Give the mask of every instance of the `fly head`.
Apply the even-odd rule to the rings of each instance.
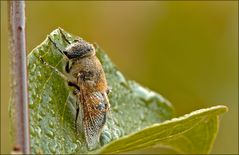
[[[69,59],[80,59],[91,56],[95,55],[95,49],[93,45],[81,39],[77,40],[75,40],[75,42],[69,45],[63,52]]]

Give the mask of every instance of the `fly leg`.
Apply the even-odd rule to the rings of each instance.
[[[79,108],[80,93],[80,87],[76,84],[78,83],[72,82],[68,82],[68,86],[71,86],[77,88],[73,91],[73,95],[76,96],[76,103],[75,101],[76,105],[76,112],[75,121],[75,125],[76,133],[78,131],[77,124],[78,119],[79,115],[80,107]]]
[[[75,124],[75,130],[78,131],[77,124],[77,122],[79,114],[79,105],[76,101],[76,108],[77,106],[76,111]]]
[[[77,96],[76,105],[76,110],[75,123],[75,128],[77,132],[78,130],[77,126],[77,122],[78,120],[80,107],[79,106],[79,100],[80,90],[79,89],[75,89],[73,92],[73,94]]]
[[[69,61],[68,60],[65,67],[65,71],[68,73],[70,73],[70,71],[72,68],[72,63]]]
[[[74,83],[76,86],[77,81],[73,79],[70,79],[70,78],[66,76],[55,67],[57,66],[53,66],[49,64],[45,61],[44,60],[42,57],[39,58],[43,64],[51,69],[55,72],[63,79],[69,83],[67,84],[71,83]]]
[[[73,92],[73,94],[76,96],[80,96],[78,95],[80,92],[80,88],[77,84],[76,82],[78,81],[76,79],[74,82],[70,81],[68,81],[68,86],[70,86],[76,88]]]

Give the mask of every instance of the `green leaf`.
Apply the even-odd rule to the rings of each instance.
[[[131,134],[109,144],[103,147],[98,153],[118,153],[130,151],[144,148],[156,145],[167,146],[172,148],[176,150],[181,153],[185,153],[202,154],[208,153],[210,151],[218,131],[218,115],[227,111],[227,107],[223,106],[215,106],[210,108],[198,110],[184,116],[167,121],[160,124],[155,124],[138,132]]]
[[[69,40],[73,41],[75,37],[60,29],[56,29],[49,36],[56,46],[47,38],[44,42],[33,50],[28,57],[29,82],[30,114],[30,127],[31,149],[32,153],[88,153],[89,151],[86,146],[86,143],[82,131],[76,132],[74,123],[76,110],[76,99],[72,94],[73,88],[69,87],[64,79],[53,69],[41,62],[40,57],[46,62],[64,74],[64,67],[66,64],[66,60],[56,47],[64,50],[68,44],[64,36]],[[112,63],[106,54],[98,47],[96,49],[97,55],[103,66],[106,76],[108,84],[112,91],[109,95],[109,99],[111,104],[111,111],[109,116],[108,114],[107,122],[100,137],[100,142],[98,148],[100,148],[106,144],[123,136],[131,134],[141,130],[155,123],[159,123],[172,118],[172,107],[170,103],[160,95],[141,86],[135,82],[127,80],[117,68]],[[82,130],[81,123],[79,125]]]
[[[57,153],[61,154],[66,153],[119,153],[141,149],[148,147],[159,146],[168,146],[182,153],[207,153],[210,151],[218,131],[218,115],[228,110],[225,106],[216,106],[211,108],[199,110],[179,118],[172,119],[172,106],[167,100],[157,93],[143,87],[133,81],[127,80],[123,75],[110,60],[108,56],[97,45],[96,49],[97,55],[103,66],[106,76],[108,84],[112,91],[109,95],[111,107],[111,111],[107,118],[107,122],[100,136],[99,147],[95,150],[88,150],[84,136],[82,133],[82,124],[78,124],[80,131],[76,132],[75,128],[76,100],[75,96],[72,94],[73,88],[69,87],[64,79],[56,73],[56,69],[66,75],[64,68],[67,60],[63,56],[58,49],[64,50],[68,44],[66,40],[72,41],[77,37],[73,36],[61,29],[56,29],[48,36],[56,44],[54,45],[48,38],[31,52],[28,57],[30,113],[30,127],[31,149],[32,153]],[[40,57],[46,62],[55,68],[54,70],[41,62]]]

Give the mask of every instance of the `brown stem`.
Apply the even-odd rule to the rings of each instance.
[[[14,150],[17,148],[18,152],[26,154],[30,154],[29,139],[29,118],[28,99],[27,78],[26,55],[26,51],[25,28],[25,1],[9,1],[9,19],[10,41],[10,52],[11,58],[12,88],[12,97],[13,103],[15,110],[15,124],[16,138]]]

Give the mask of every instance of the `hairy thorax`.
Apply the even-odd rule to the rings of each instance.
[[[105,92],[107,88],[107,83],[106,81],[104,72],[101,64],[97,57],[94,55],[92,56],[83,58],[73,61],[72,66],[70,73],[73,77],[77,78],[77,84],[80,88],[83,87],[89,91],[96,91]]]

